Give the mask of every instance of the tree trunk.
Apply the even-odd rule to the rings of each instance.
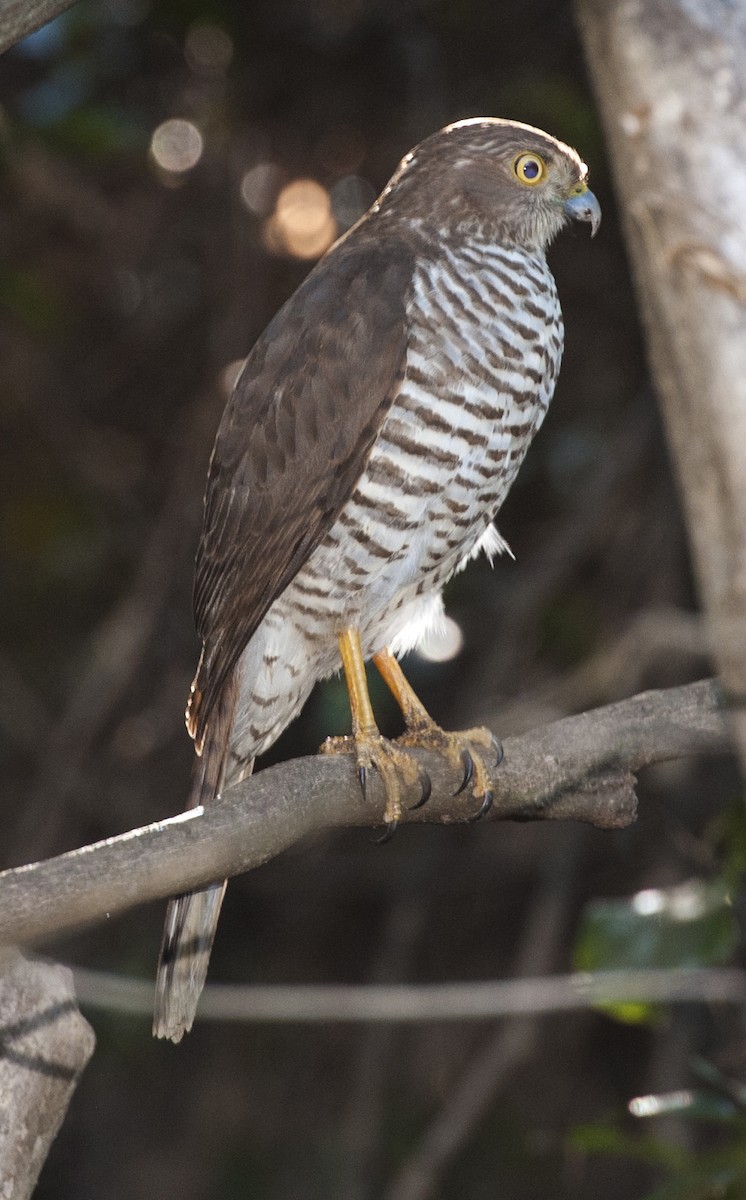
[[[94,1050],[94,1033],[77,1009],[70,971],[64,967],[24,960],[16,951],[3,950],[0,959],[0,1196],[5,1200],[26,1200],[31,1196],[52,1143],[63,1120],[80,1075]]]
[[[622,213],[648,337],[650,356],[683,495],[696,573],[708,621],[713,654],[724,685],[742,766],[746,771],[746,223],[746,7],[723,0],[575,0],[579,22],[606,129]]]

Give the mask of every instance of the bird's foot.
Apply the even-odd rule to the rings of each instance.
[[[412,755],[397,742],[384,738],[376,729],[361,731],[354,735],[328,738],[320,748],[320,753],[336,755],[354,755],[360,786],[365,799],[371,772],[376,770],[383,783],[387,801],[384,816],[386,830],[380,841],[387,841],[395,832],[402,814],[402,790],[419,786],[420,797],[412,807],[417,808],[426,802],[430,794],[431,786],[429,777]]]
[[[492,770],[499,765],[503,757],[503,749],[497,738],[487,728],[477,727],[462,731],[450,732],[444,731],[433,720],[410,722],[406,731],[397,741],[400,746],[434,750],[442,755],[450,763],[463,772],[463,778],[455,794],[457,795],[469,786],[480,807],[469,820],[475,821],[484,817],[492,805],[494,793]]]

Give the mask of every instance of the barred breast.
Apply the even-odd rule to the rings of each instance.
[[[478,549],[494,550],[499,543],[490,521],[503,502],[553,394],[562,354],[563,324],[553,277],[542,255],[524,249],[473,243],[439,243],[436,257],[424,255],[417,262],[408,315],[411,327],[405,370],[399,394],[386,417],[355,491],[327,536],[270,611],[243,655],[241,696],[233,733],[235,756],[248,758],[266,750],[302,707],[315,681],[340,669],[336,635],[346,626],[358,627],[366,657],[391,644],[399,651],[412,647],[442,611],[441,590],[447,579]]]

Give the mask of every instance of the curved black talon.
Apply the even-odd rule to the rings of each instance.
[[[461,784],[453,795],[459,795],[469,784],[473,778],[474,770],[474,761],[468,749],[464,749],[461,753],[461,761],[464,767],[464,777]]]
[[[494,796],[492,790],[487,790],[484,795],[483,801],[478,812],[469,818],[467,823],[475,823],[485,817],[492,807]]]
[[[358,779],[364,801],[367,800],[367,789],[368,769],[364,766],[358,766],[357,771]]]
[[[384,833],[379,837],[370,838],[373,845],[383,845],[392,839],[399,825],[399,820],[393,820],[386,823],[386,827]]]
[[[493,734],[492,737],[492,745],[495,755],[495,760],[494,765],[499,766],[502,762],[504,758],[504,749],[502,744],[498,738]]]
[[[431,796],[432,790],[432,783],[429,775],[424,769],[420,769],[418,775],[418,779],[421,789],[421,798],[414,804],[409,807],[409,811],[414,811],[422,807],[427,803]]]

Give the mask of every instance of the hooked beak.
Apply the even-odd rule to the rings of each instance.
[[[587,184],[581,182],[574,189],[564,206],[564,213],[572,219],[590,222],[591,226],[591,236],[595,236],[601,221],[601,211],[599,203],[593,192],[588,189]]]

